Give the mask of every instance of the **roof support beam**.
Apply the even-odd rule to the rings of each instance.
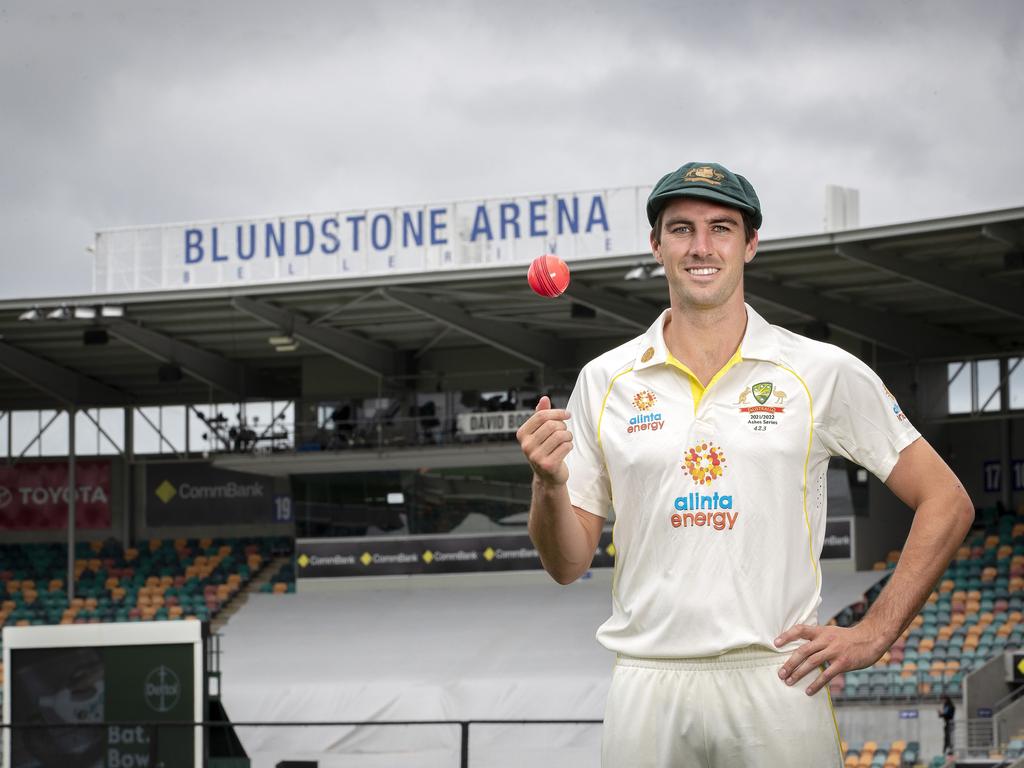
[[[1008,289],[987,279],[977,277],[966,272],[952,272],[933,265],[920,264],[895,255],[882,256],[859,244],[849,243],[837,246],[836,252],[847,260],[871,266],[875,268],[929,287],[935,288],[985,307],[994,309],[1016,319],[1024,319],[1024,306],[1019,291]]]
[[[995,223],[987,224],[982,227],[982,235],[991,240],[1002,243],[1017,249],[1024,248],[1024,238],[1018,228],[1008,223],[1000,223]]]
[[[134,398],[103,383],[8,344],[0,341],[0,367],[65,405],[78,408],[92,406],[122,406],[130,404]]]
[[[647,304],[628,297],[622,297],[603,290],[593,288],[577,281],[570,284],[564,295],[576,302],[615,319],[631,327],[641,330],[647,330],[656,318],[658,310]]]
[[[348,332],[333,328],[316,325],[295,313],[281,308],[267,302],[255,300],[247,297],[238,296],[231,299],[231,303],[234,308],[279,329],[283,332],[310,345],[331,356],[377,377],[389,376],[398,373],[397,356],[393,350]]]
[[[486,344],[540,367],[553,369],[566,364],[573,359],[568,349],[548,336],[526,330],[514,324],[496,320],[483,322],[451,304],[439,302],[412,291],[390,288],[381,291],[391,300]]]
[[[209,385],[228,393],[244,396],[246,387],[246,374],[245,367],[218,354],[184,342],[136,323],[125,320],[113,320],[108,323],[107,328],[109,333],[152,358],[177,365],[187,374]]]
[[[746,292],[750,295],[823,321],[852,335],[894,350],[913,358],[947,355],[950,349],[956,349],[965,354],[995,352],[997,347],[984,339],[932,325],[913,318],[842,302],[805,290],[790,287],[747,275],[744,279]]]

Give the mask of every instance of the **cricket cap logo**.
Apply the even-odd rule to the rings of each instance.
[[[682,467],[698,485],[708,485],[723,475],[726,467],[726,458],[721,448],[709,442],[703,442],[688,449],[685,454]]]
[[[751,385],[751,392],[758,403],[764,405],[774,390],[774,385],[769,382],[762,382]]]
[[[717,186],[720,185],[725,178],[725,174],[709,166],[701,166],[694,168],[690,168],[686,173],[684,177],[684,182],[702,182]]]

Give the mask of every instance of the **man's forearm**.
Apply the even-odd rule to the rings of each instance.
[[[586,530],[574,511],[565,484],[546,485],[535,477],[532,484],[532,498],[528,526],[530,537],[539,554],[545,570],[559,583],[566,584],[576,580],[589,568],[594,556],[594,549],[591,544]]]
[[[879,597],[869,610],[860,624],[871,629],[887,649],[898,638],[921,608],[962,542],[973,521],[974,511],[969,498],[964,494],[926,501],[916,510],[911,530],[894,573]]]

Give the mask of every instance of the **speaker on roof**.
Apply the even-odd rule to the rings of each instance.
[[[175,383],[181,381],[183,377],[182,369],[177,364],[164,364],[159,367],[157,373],[157,378],[160,383]]]
[[[573,302],[570,305],[570,317],[576,319],[589,319],[596,318],[597,312],[591,307]]]
[[[107,331],[101,328],[88,328],[83,333],[83,344],[87,346],[100,345],[106,345],[109,341],[109,337]]]

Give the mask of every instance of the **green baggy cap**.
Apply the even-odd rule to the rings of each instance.
[[[749,212],[752,216],[754,228],[759,229],[762,223],[762,215],[759,200],[751,184],[743,176],[733,173],[718,163],[691,162],[662,177],[655,186],[647,200],[647,216],[652,228],[660,211],[669,199],[680,197],[697,197],[707,199]]]

